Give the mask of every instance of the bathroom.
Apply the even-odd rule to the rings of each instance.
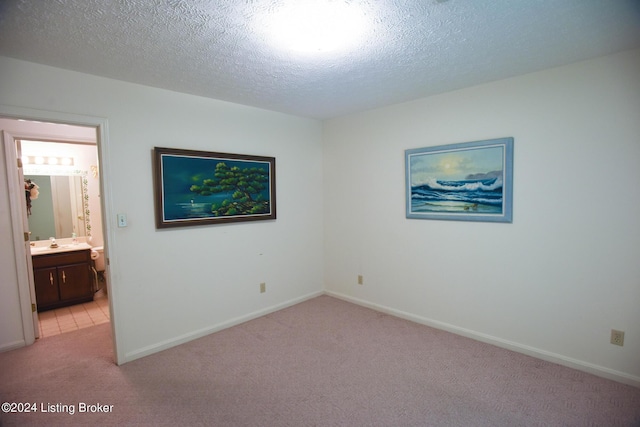
[[[37,337],[44,338],[103,323],[109,322],[109,306],[106,285],[104,246],[100,196],[100,187],[96,128],[10,119],[0,119],[1,129],[8,130],[15,141],[18,154],[21,159],[25,185],[25,196],[32,260],[35,272],[42,255],[50,256],[52,251],[64,253],[77,251],[87,253],[86,266],[82,273],[88,288],[83,297],[57,301],[52,304],[45,303],[36,276],[35,295],[38,314]]]

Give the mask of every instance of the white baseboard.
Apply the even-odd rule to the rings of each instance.
[[[0,352],[3,352],[12,350],[26,346],[26,341],[24,340],[17,340],[0,346]]]
[[[629,374],[550,352],[517,343],[442,322],[426,318],[402,311],[356,298],[333,291],[325,291],[325,294],[349,302],[411,321],[466,337],[547,361],[629,385],[640,388],[640,377]]]
[[[129,352],[124,355],[124,361],[120,361],[119,364],[126,363],[176,346],[205,336],[237,325],[260,317],[283,309],[297,304],[312,298],[323,295],[324,291],[319,291],[272,306],[214,325],[179,336]]]

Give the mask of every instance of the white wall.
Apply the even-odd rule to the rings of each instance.
[[[330,293],[419,321],[624,381],[640,385],[640,309],[640,194],[638,190],[640,152],[640,52],[633,51],[329,121],[322,130],[318,122],[207,99],[128,84],[0,57],[1,104],[108,118],[107,165],[109,169],[107,219],[118,350],[122,363],[321,291],[324,286]],[[151,157],[153,145],[276,156],[277,157],[278,221],[157,231],[154,226]],[[404,149],[485,139],[505,136],[515,137],[514,224],[407,220],[404,211]],[[17,297],[3,263],[12,256],[3,242],[2,262],[0,344],[13,339],[21,321],[6,310],[5,296]],[[617,347],[608,343],[610,328],[626,330],[625,347]],[[0,196],[0,230],[8,233],[5,196]],[[116,229],[115,213],[127,213],[130,226]],[[258,294],[258,283],[266,281],[268,293]],[[364,286],[357,285],[357,274],[364,275]]]
[[[324,132],[325,286],[329,293],[432,325],[640,386],[640,171],[640,51],[632,51],[328,121]],[[514,221],[510,224],[405,219],[404,149],[503,137],[514,136]],[[610,328],[626,330],[624,348],[609,344]],[[364,286],[357,285],[357,274],[364,275]]]
[[[125,362],[196,337],[233,323],[320,293],[323,289],[322,216],[322,131],[320,122],[194,96],[145,87],[0,57],[0,102],[4,105],[106,118],[108,122],[108,140],[104,142],[107,156],[100,159],[106,177],[108,247],[111,258],[111,293],[119,362]],[[276,157],[278,220],[238,224],[155,230],[152,176],[152,150],[154,146],[272,156]],[[16,285],[3,274],[0,301]],[[115,213],[128,214],[128,228],[116,228]],[[16,325],[6,326],[0,324],[0,337],[12,339]],[[259,294],[259,282],[266,282],[268,292]],[[8,227],[1,216],[0,227]]]

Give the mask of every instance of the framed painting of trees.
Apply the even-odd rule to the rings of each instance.
[[[154,147],[154,178],[156,213],[156,227],[161,228],[276,219],[275,158],[269,157]]]

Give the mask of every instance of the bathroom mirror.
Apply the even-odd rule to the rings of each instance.
[[[24,175],[25,180],[29,179],[38,186],[38,197],[31,200],[31,213],[28,217],[29,229],[31,233],[30,241],[46,240],[51,237],[62,238],[70,238],[74,232],[79,237],[84,236],[89,237],[91,228],[90,223],[86,173],[81,172],[71,175]]]

